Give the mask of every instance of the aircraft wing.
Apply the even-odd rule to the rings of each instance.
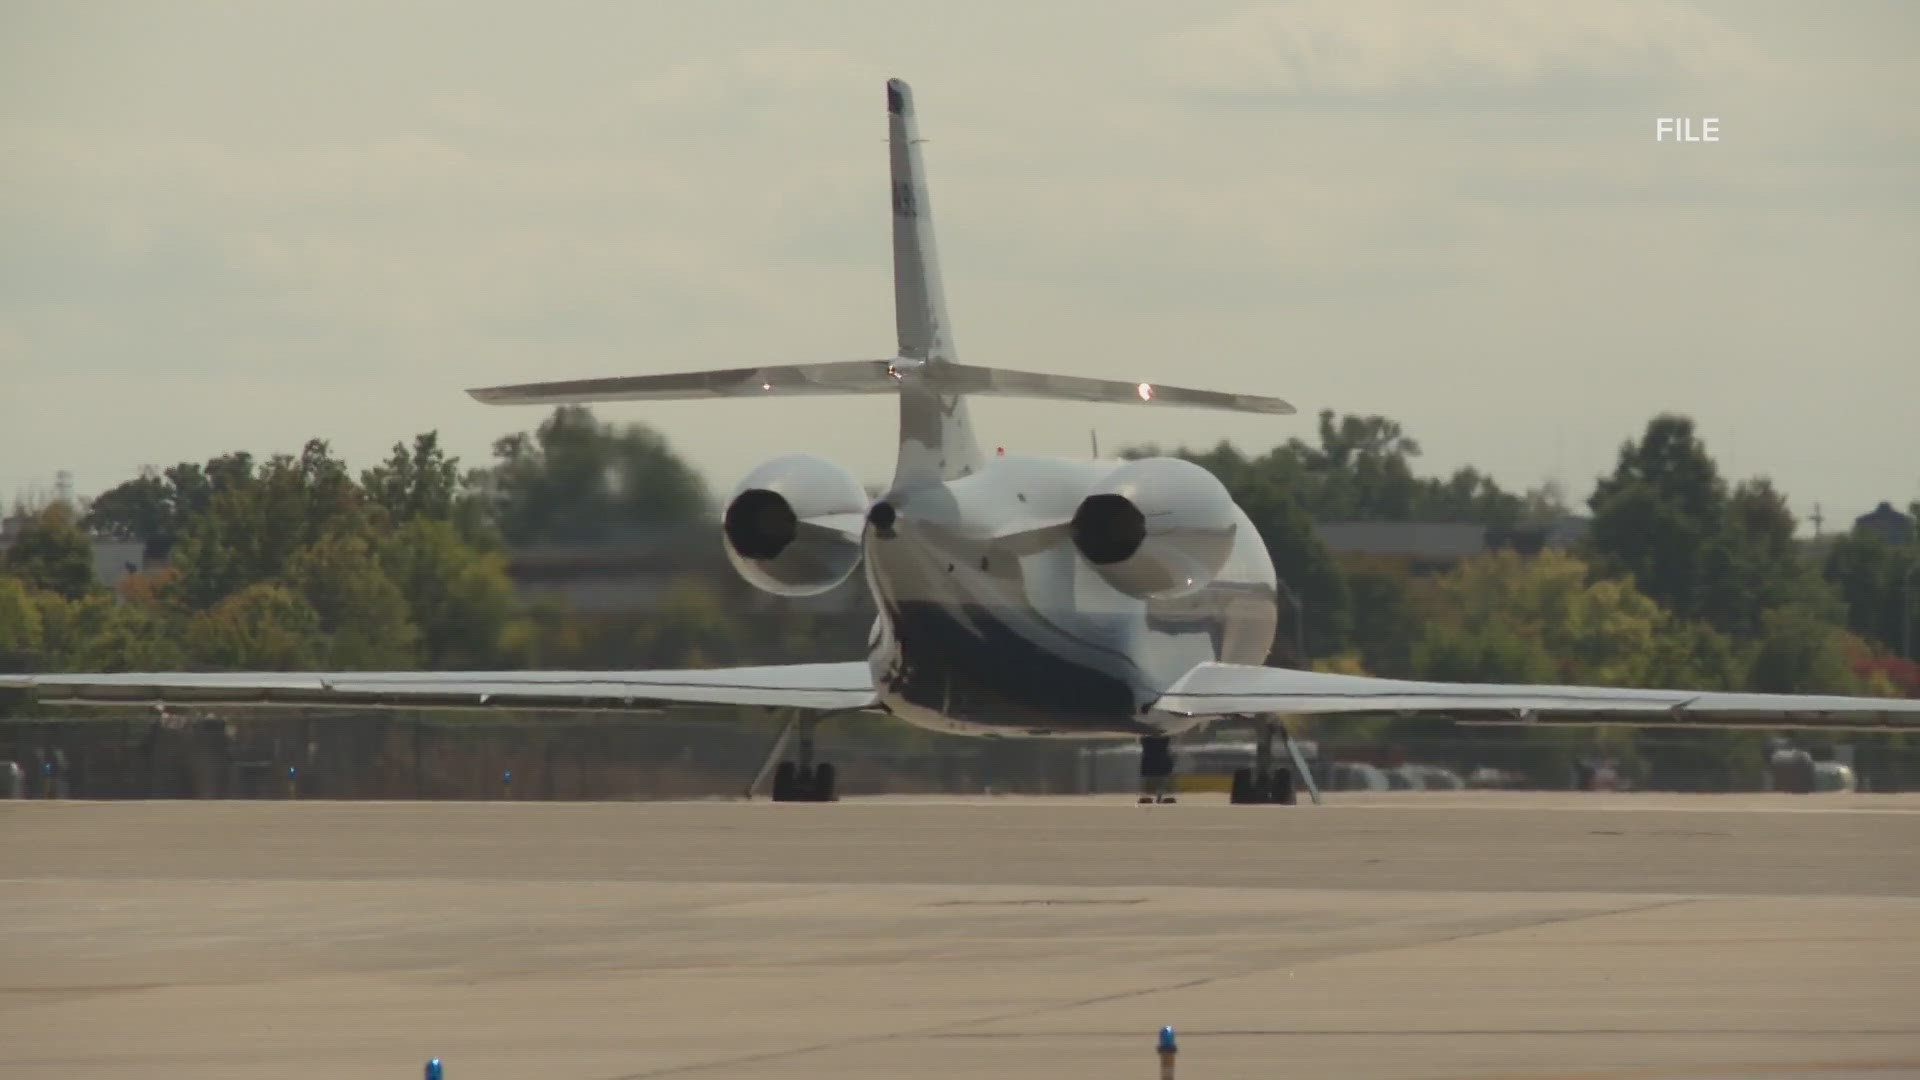
[[[191,707],[336,706],[393,709],[518,709],[560,711],[629,711],[675,703],[783,707],[830,711],[858,710],[878,701],[866,661],[844,662],[705,669],[637,671],[547,671],[26,674],[0,674],[0,690],[24,690],[45,704],[165,704]]]
[[[1246,714],[1444,716],[1469,725],[1613,725],[1643,727],[1738,728],[1814,728],[1855,731],[1920,730],[1920,700],[1546,685],[1445,683],[1398,680],[1245,665],[1202,663],[1187,673],[1154,704],[1157,710],[1187,716]]]

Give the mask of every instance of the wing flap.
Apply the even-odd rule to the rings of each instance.
[[[1643,727],[1769,728],[1791,727],[1862,731],[1920,730],[1920,700],[1571,686],[1422,682],[1205,662],[1188,672],[1154,704],[1159,711],[1190,716],[1245,714],[1448,716],[1462,723],[1510,725],[1613,725]]]
[[[848,662],[728,668],[645,671],[170,673],[62,674],[0,675],[0,688],[31,692],[40,703],[88,705],[123,704],[258,707],[346,706],[387,709],[533,709],[563,711],[628,711],[668,704],[695,704],[789,707],[835,711],[868,708],[878,702],[866,662]]]

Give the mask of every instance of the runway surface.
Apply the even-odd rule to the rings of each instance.
[[[32,1078],[417,1077],[428,1056],[444,1058],[448,1079],[640,1080],[649,1077],[1156,1077],[1153,1034],[1168,1023],[1181,1032],[1181,1080],[1263,1077],[1687,1078],[1920,1076],[1920,800],[1910,796],[1661,796],[1452,793],[1335,797],[1326,807],[1233,807],[1199,796],[1172,807],[1138,807],[1123,799],[870,799],[825,806],[752,804],[0,803],[0,1075]]]

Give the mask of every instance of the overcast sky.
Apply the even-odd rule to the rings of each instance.
[[[536,426],[545,410],[479,406],[463,388],[519,381],[887,356],[893,353],[883,80],[898,75],[915,85],[956,342],[964,361],[1282,395],[1302,411],[1292,419],[992,400],[973,406],[986,444],[1083,455],[1092,427],[1106,450],[1141,441],[1264,448],[1313,430],[1318,409],[1392,415],[1423,443],[1430,471],[1475,463],[1515,488],[1557,477],[1578,500],[1656,411],[1691,413],[1729,475],[1771,475],[1803,516],[1820,502],[1830,524],[1920,491],[1920,7],[1905,3],[1572,4],[1068,0],[1039,4],[674,2],[670,3],[12,3],[0,21],[0,495],[71,473],[85,495],[158,465],[244,448],[265,456],[322,436],[357,467],[427,428],[475,464],[499,435]],[[723,492],[760,458],[814,448],[878,483],[893,463],[892,402],[864,399],[599,406],[602,417],[654,424]],[[1718,144],[1655,143],[1659,116],[1719,118]]]

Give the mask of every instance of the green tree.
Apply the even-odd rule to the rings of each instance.
[[[75,522],[75,514],[69,505],[57,502],[49,505],[23,527],[0,559],[0,565],[31,587],[49,590],[69,598],[82,597],[95,588],[91,539]]]
[[[577,669],[590,666],[585,659],[589,650],[586,627],[558,601],[541,598],[529,604],[506,624],[501,633],[499,649],[508,667],[531,669]]]
[[[1689,419],[1665,413],[1651,420],[1641,440],[1623,444],[1613,475],[1602,479],[1588,501],[1594,516],[1584,547],[1600,576],[1631,575],[1638,588],[1684,619],[1699,619],[1728,635],[1751,636],[1761,632],[1764,612],[1788,604],[1816,605],[1830,600],[1810,565],[1800,558],[1792,539],[1796,523],[1781,495],[1764,479],[1742,483],[1731,494]]]
[[[299,456],[278,455],[254,474],[240,472],[212,484],[205,510],[191,515],[172,561],[179,572],[176,587],[178,597],[195,609],[203,609],[248,586],[277,577],[298,550],[334,533],[365,533],[368,519],[362,492],[323,440],[310,441]]]
[[[185,462],[161,472],[150,468],[142,470],[141,475],[104,492],[90,506],[86,523],[95,533],[123,540],[141,540],[145,545],[145,557],[149,562],[167,559],[192,518],[205,512],[216,494],[253,481],[255,464],[250,454],[238,453],[215,458],[203,465]]]
[[[1488,625],[1465,629],[1452,629],[1430,626],[1414,651],[1412,667],[1416,678],[1436,681],[1541,684],[1553,681],[1557,665],[1539,641],[1505,625]]]
[[[73,601],[49,597],[45,620],[56,629],[42,658],[47,669],[73,671],[176,670],[185,659],[180,647],[180,623],[165,609],[128,604],[108,594],[98,593]]]
[[[1624,578],[1593,580],[1589,567],[1576,557],[1552,551],[1533,558],[1502,550],[1471,559],[1433,582],[1434,595],[1428,606],[1430,626],[1415,666],[1436,679],[1435,658],[1448,658],[1453,669],[1460,668],[1459,656],[1475,656],[1516,639],[1538,645],[1538,656],[1526,656],[1520,669],[1536,675],[1540,656],[1551,666],[1541,681],[1669,688],[1723,688],[1733,682],[1738,666],[1729,640],[1705,625],[1678,620]],[[1492,654],[1504,663],[1521,655],[1510,650]],[[1468,647],[1448,642],[1455,635],[1466,637]]]
[[[674,453],[663,436],[639,424],[620,429],[598,422],[585,407],[565,406],[556,410],[531,437],[522,432],[495,442],[496,464],[480,479],[502,536],[514,543],[592,541],[657,527],[708,519],[712,502],[699,475]]]
[[[452,523],[422,517],[409,522],[381,543],[380,564],[399,588],[414,625],[420,629],[420,658],[431,669],[484,667],[496,662],[503,645],[503,635],[514,612],[514,596],[503,555],[480,551],[465,543]]]
[[[145,469],[136,479],[124,482],[96,497],[89,508],[86,524],[98,534],[122,540],[139,540],[146,544],[146,554],[151,557],[164,557],[176,536],[170,486],[157,470]]]
[[[1368,672],[1387,677],[1410,677],[1413,650],[1423,634],[1420,588],[1405,567],[1383,561],[1349,560],[1341,565],[1351,598],[1352,624],[1351,640]]]
[[[493,543],[485,499],[480,490],[486,481],[484,471],[463,478],[457,457],[446,456],[434,431],[417,435],[411,448],[397,443],[387,461],[361,473],[361,484],[371,504],[384,512],[387,522],[399,528],[420,519],[451,522],[465,541],[489,546]]]
[[[1746,685],[1746,672],[1732,639],[1702,622],[1673,619],[1654,640],[1652,650],[1631,685],[1657,689],[1690,689],[1720,691],[1738,690]]]
[[[1768,612],[1764,619],[1764,631],[1748,664],[1748,688],[1766,693],[1821,693],[1856,694],[1864,689],[1852,672],[1848,635],[1826,618],[1824,612],[1800,604]]]
[[[1295,438],[1283,449],[1298,467],[1296,496],[1317,520],[1469,521],[1510,526],[1520,518],[1527,505],[1521,497],[1504,491],[1491,478],[1467,466],[1444,478],[1416,476],[1413,465],[1422,448],[1397,422],[1382,416],[1341,415],[1337,420],[1332,410],[1320,412],[1317,447]]]
[[[42,622],[39,609],[26,582],[10,574],[0,574],[0,670],[27,670],[40,651],[43,641]]]
[[[306,600],[285,586],[267,581],[252,584],[192,617],[185,632],[186,651],[190,660],[222,669],[279,670],[311,670],[325,652],[317,614]]]
[[[1726,504],[1725,486],[1688,418],[1662,414],[1650,423],[1641,441],[1623,444],[1613,476],[1602,479],[1587,503],[1595,515],[1586,539],[1597,570],[1602,574],[1631,573],[1639,588],[1684,617],[1703,616],[1707,609],[1704,564],[1711,557],[1728,558],[1721,546]]]
[[[341,670],[407,668],[414,665],[417,631],[408,619],[408,604],[400,588],[382,570],[371,543],[362,535],[340,533],[323,537],[294,553],[287,566],[285,580],[307,603],[316,616],[318,631],[324,636],[325,664]]]
[[[1856,533],[1838,538],[1829,550],[1823,567],[1824,577],[1836,587],[1847,609],[1846,626],[1898,653],[1906,647],[1910,626],[1915,634],[1920,634],[1920,569],[1920,548],[1912,544],[1893,545],[1872,533]]]
[[[733,660],[736,646],[733,620],[729,619],[722,597],[701,577],[685,575],[672,582],[652,614],[631,638],[633,662],[646,667],[705,667]]]

